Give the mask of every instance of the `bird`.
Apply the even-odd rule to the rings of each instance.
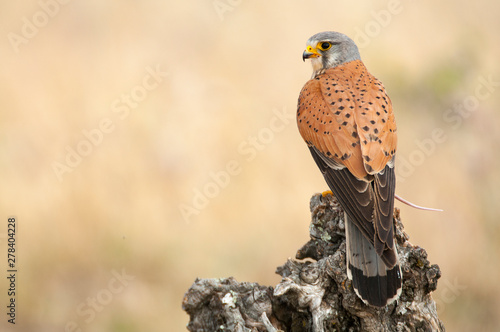
[[[306,82],[299,95],[297,111],[297,123],[299,131],[330,189],[344,210],[346,235],[346,258],[347,274],[358,297],[366,304],[376,307],[384,307],[398,299],[402,290],[402,275],[394,237],[393,216],[395,193],[395,158],[397,143],[397,130],[391,102],[383,84],[369,72],[361,60],[358,48],[352,39],[340,32],[326,31],[315,34],[308,39],[302,57],[311,61],[313,71],[311,79]]]

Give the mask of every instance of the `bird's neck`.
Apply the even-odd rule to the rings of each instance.
[[[318,58],[313,58],[312,57],[311,62],[313,69],[312,79],[323,73],[325,70],[323,66],[322,60],[321,57],[316,57]]]

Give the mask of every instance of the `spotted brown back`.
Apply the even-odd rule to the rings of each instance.
[[[380,173],[395,154],[397,141],[396,128],[391,102],[381,82],[369,73],[361,61],[355,60],[327,70],[322,74],[308,81],[300,93],[297,115],[298,127],[303,138],[308,144],[313,146],[325,156],[348,168],[351,173],[360,180],[371,174]]]

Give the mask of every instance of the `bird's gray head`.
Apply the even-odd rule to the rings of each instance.
[[[336,32],[327,31],[318,33],[308,39],[306,49],[303,53],[303,60],[310,59],[313,67],[313,77],[321,73],[325,70],[353,60],[360,60],[360,55],[357,47],[353,40],[343,34]]]

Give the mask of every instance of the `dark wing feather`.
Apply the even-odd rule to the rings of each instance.
[[[392,220],[393,220],[394,188],[395,176],[394,169],[388,165],[380,174],[376,174],[370,182],[358,179],[346,168],[330,168],[325,160],[327,157],[323,155],[313,146],[309,146],[312,155],[323,175],[329,187],[339,201],[340,204],[356,226],[375,248],[377,252],[382,258],[389,268],[394,266],[397,261],[393,248],[394,248]]]
[[[394,205],[395,183],[395,173],[393,168],[386,166],[385,170],[374,176],[374,185],[375,193],[377,198],[376,203],[376,208],[375,212],[379,216],[375,219],[379,222],[376,226],[378,236],[381,242],[385,242],[390,249],[393,245],[393,233],[392,220]]]

